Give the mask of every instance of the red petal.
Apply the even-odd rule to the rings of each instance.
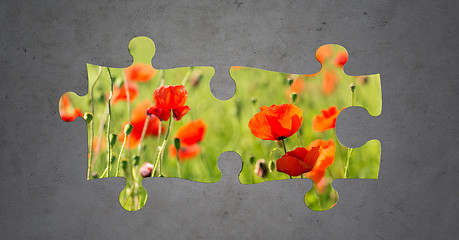
[[[190,107],[188,106],[181,106],[183,107],[179,107],[175,109],[173,109],[173,116],[176,121],[182,120],[181,119],[190,109]]]

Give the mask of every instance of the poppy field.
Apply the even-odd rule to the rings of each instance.
[[[376,140],[369,141],[362,147],[355,149],[346,148],[337,141],[334,129],[337,116],[345,107],[358,106],[366,108],[371,115],[379,115],[381,111],[381,93],[379,75],[359,76],[348,76],[342,71],[347,59],[347,52],[339,45],[325,45],[318,49],[316,57],[322,64],[322,70],[315,74],[301,75],[281,73],[246,67],[231,67],[230,74],[237,86],[236,93],[230,100],[222,101],[215,98],[210,91],[210,81],[214,73],[213,67],[200,66],[158,70],[150,65],[155,49],[153,42],[147,37],[137,37],[130,42],[129,51],[134,59],[133,64],[126,68],[113,68],[87,64],[88,76],[88,95],[79,96],[72,92],[65,93],[59,101],[59,114],[64,121],[70,122],[81,116],[85,121],[88,133],[88,152],[87,179],[122,177],[126,179],[126,187],[119,195],[120,205],[128,211],[138,210],[147,203],[147,193],[142,186],[142,179],[149,177],[166,177],[181,178],[198,182],[213,183],[220,180],[221,174],[217,166],[217,158],[223,151],[235,151],[241,156],[243,164],[239,179],[242,184],[255,184],[269,181],[296,178],[310,178],[313,182],[313,188],[305,196],[305,202],[312,210],[328,210],[336,204],[338,196],[330,183],[337,178],[377,178],[379,169],[380,143]]]

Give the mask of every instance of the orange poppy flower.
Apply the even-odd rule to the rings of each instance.
[[[308,172],[305,176],[313,180],[316,184],[320,182],[325,174],[326,169],[333,164],[335,156],[335,144],[333,140],[326,141],[321,139],[315,139],[308,147],[308,149],[311,149],[319,147],[320,149],[318,158],[312,170]]]
[[[293,82],[291,86],[286,90],[286,94],[289,99],[291,98],[291,93],[292,91],[298,94],[298,95],[303,92],[304,92],[305,88],[305,86],[304,79],[297,77]]]
[[[316,52],[316,58],[320,63],[324,63],[325,60],[331,57],[332,53],[332,49],[330,45],[324,45],[320,47],[319,47]]]
[[[180,147],[179,152],[179,160],[182,161],[193,158],[194,157],[200,153],[200,148],[198,144],[191,144],[193,145],[182,146]],[[176,157],[177,153],[177,151],[174,145],[170,145],[169,148],[169,153],[171,156],[172,157]]]
[[[344,65],[348,60],[348,53],[345,51],[343,51],[338,53],[335,59],[335,62],[336,66],[341,67],[345,66]]]
[[[59,113],[61,117],[62,120],[66,122],[70,122],[74,121],[77,117],[83,117],[83,115],[80,109],[78,108],[73,108],[73,107],[68,96],[65,94],[61,96],[60,102]]]
[[[190,110],[190,107],[185,105],[187,98],[187,91],[183,85],[179,85],[177,86],[163,86],[156,89],[153,95],[153,98],[155,102],[154,106],[148,109],[147,113],[159,117],[162,121],[166,121],[169,119],[171,110],[172,110],[174,119],[178,121]]]
[[[314,147],[310,149],[299,147],[292,151],[288,152],[283,156],[277,160],[276,164],[278,172],[282,172],[287,174],[290,176],[299,176],[303,174],[312,170],[316,163],[318,159],[320,151],[320,147]]]
[[[201,119],[197,119],[199,120],[189,122],[180,128],[174,137],[180,139],[179,159],[184,160],[191,158],[197,155],[200,151],[198,143],[202,140],[205,134],[206,130],[206,123]],[[169,145],[169,151],[172,157],[176,157],[177,152],[174,145]]]
[[[113,93],[114,97],[112,101],[112,104],[114,104],[121,100],[127,100],[126,89],[126,85],[128,86],[129,98],[129,99],[132,103],[137,96],[138,91],[138,87],[137,84],[126,81],[122,86],[121,88],[115,87]]]
[[[133,127],[132,131],[130,135],[128,144],[129,148],[133,149],[139,144],[145,123],[147,116],[146,112],[148,108],[152,103],[147,100],[146,101],[139,103],[132,112],[131,123]],[[151,116],[148,123],[147,129],[145,133],[145,137],[148,136],[157,136],[159,132],[159,128],[161,127],[161,123],[159,119],[155,116]],[[119,135],[119,140],[121,143],[124,139],[124,131],[121,131]],[[129,122],[125,122],[122,126],[124,126]]]
[[[339,114],[342,110],[338,111],[336,106],[332,106],[326,110],[321,110],[322,114],[323,115],[318,115],[313,118],[312,123],[312,127],[314,131],[320,132],[335,128],[335,126],[336,120]]]
[[[325,71],[323,75],[322,88],[322,92],[327,95],[330,95],[335,90],[338,79],[335,73],[331,71]]]
[[[206,130],[206,123],[201,119],[199,119],[195,121],[192,121],[182,126],[177,132],[175,136],[175,138],[176,138],[180,139],[180,143],[183,145],[191,145],[200,142],[203,138],[205,134]]]
[[[303,119],[303,111],[299,108],[293,104],[283,104],[281,105],[272,105],[271,107],[261,106],[261,111],[253,116],[249,121],[248,126],[255,137],[265,140],[281,140],[289,137],[296,133],[300,127],[302,123]]]
[[[144,82],[148,81],[153,78],[156,74],[157,70],[155,69],[150,65],[141,63],[136,63],[138,64],[134,64],[129,67],[124,69],[125,77],[126,75],[127,80],[139,82]]]

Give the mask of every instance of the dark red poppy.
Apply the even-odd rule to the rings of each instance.
[[[131,124],[134,126],[130,135],[128,145],[130,149],[135,148],[139,144],[145,123],[147,116],[146,112],[148,108],[152,103],[147,100],[136,105],[134,111],[133,109],[131,120]],[[159,132],[159,128],[161,127],[161,123],[159,119],[155,116],[151,116],[149,120],[147,128],[145,133],[145,137],[150,136],[157,136]],[[124,139],[124,131],[119,132],[119,140],[121,143]],[[125,127],[126,122],[121,125]]]
[[[336,120],[341,110],[339,112],[336,106],[332,106],[325,110],[321,110],[322,114],[320,115],[315,116],[312,121],[312,127],[314,131],[320,132],[335,128],[335,126]]]
[[[271,107],[261,106],[261,111],[253,116],[249,121],[248,126],[255,137],[265,140],[281,140],[289,137],[296,133],[300,127],[302,123],[303,119],[303,111],[299,108],[293,104],[283,104],[281,105],[272,105]]]
[[[276,164],[278,172],[282,172],[287,174],[290,176],[299,176],[307,172],[311,171],[316,163],[319,156],[320,151],[320,147],[314,147],[310,149],[303,148],[299,147],[292,151],[288,152],[283,156],[277,160]]]
[[[114,97],[111,104],[114,104],[122,100],[127,100],[126,88],[126,84],[128,87],[129,99],[131,102],[134,101],[137,96],[138,92],[138,88],[137,84],[129,82],[126,81],[122,86],[121,88],[115,87],[114,88],[113,95]]]
[[[148,81],[153,78],[156,74],[157,70],[155,69],[150,65],[141,63],[137,63],[137,64],[132,65],[124,70],[125,75],[127,79],[127,80],[139,82],[144,82]]]
[[[174,119],[178,121],[190,110],[190,107],[185,105],[187,98],[187,91],[183,85],[179,85],[177,86],[163,86],[156,89],[153,95],[153,98],[155,102],[154,106],[148,109],[148,114],[157,116],[163,121],[168,121],[172,109]]]
[[[83,115],[80,109],[78,108],[74,108],[71,103],[69,97],[65,94],[61,97],[60,101],[59,105],[60,105],[59,109],[59,113],[61,117],[61,119],[65,121],[66,122],[71,122],[75,120],[75,118],[79,117],[83,117]]]
[[[177,132],[174,138],[180,139],[179,159],[184,160],[192,158],[198,154],[199,154],[200,150],[198,143],[202,140],[205,134],[207,128],[206,123],[201,119],[197,119],[199,120],[189,122],[181,127]],[[176,157],[177,153],[176,149],[174,145],[169,145],[169,152],[172,157]]]

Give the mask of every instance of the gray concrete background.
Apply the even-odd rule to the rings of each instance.
[[[247,1],[146,1],[1,1],[0,6],[0,84],[1,121],[0,126],[0,235],[2,239],[293,239],[455,239],[459,233],[459,105],[459,6],[458,1]],[[333,184],[339,195],[338,205],[329,211],[313,212],[304,205],[303,197],[312,185],[308,180],[287,180],[254,185],[240,185],[237,178],[242,163],[236,154],[226,153],[219,158],[219,166],[223,173],[222,180],[214,185],[175,179],[148,179],[142,183],[150,194],[145,207],[138,212],[127,212],[118,204],[118,195],[124,186],[124,179],[86,181],[86,129],[82,118],[70,124],[63,122],[58,116],[58,101],[61,94],[70,90],[85,96],[87,89],[86,63],[125,68],[132,61],[126,46],[132,38],[141,35],[153,38],[157,48],[153,63],[156,68],[169,68],[197,65],[211,65],[217,70],[211,85],[213,93],[221,99],[229,99],[236,88],[228,73],[229,66],[240,65],[293,73],[314,73],[321,67],[314,57],[316,47],[328,43],[336,43],[345,47],[351,56],[344,70],[350,75],[381,73],[383,97],[383,113],[378,117],[369,117],[360,109],[350,109],[341,114],[337,124],[340,140],[349,146],[359,146],[367,139],[378,138],[383,143],[379,180],[336,180]]]

